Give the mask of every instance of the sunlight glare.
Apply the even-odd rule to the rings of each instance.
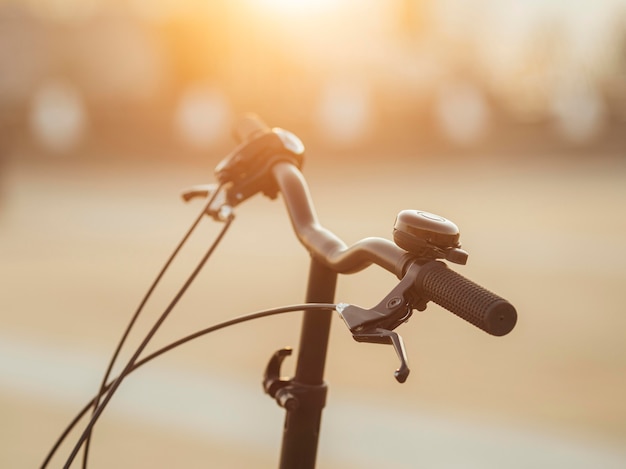
[[[253,0],[252,3],[259,9],[264,10],[268,13],[276,13],[288,17],[293,15],[304,14],[318,13],[328,9],[340,2],[336,0]]]

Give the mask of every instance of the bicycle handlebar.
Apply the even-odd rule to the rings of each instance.
[[[395,274],[398,278],[402,278],[407,264],[413,257],[390,241],[379,238],[366,238],[349,247],[332,232],[320,225],[304,178],[299,170],[293,164],[280,162],[272,168],[273,175],[283,196],[294,230],[301,243],[305,246],[312,256],[335,272],[342,273],[352,273],[360,271],[374,263]]]
[[[289,163],[278,163],[273,168],[273,174],[284,197],[294,230],[300,241],[318,261],[335,271],[341,273],[353,273],[361,270],[374,263],[393,273],[400,279],[404,276],[409,265],[415,262],[415,256],[403,250],[391,242],[381,238],[366,238],[349,247],[334,234],[320,225],[314,211],[303,176],[297,168]],[[432,261],[422,265],[414,286],[417,296],[427,301],[431,300],[477,327],[492,335],[501,336],[511,331],[515,325],[517,316],[515,309],[509,302],[452,270],[441,261]]]
[[[319,223],[306,181],[298,168],[289,162],[279,161],[271,167],[273,177],[282,195],[295,232],[300,241],[313,257],[332,270],[338,273],[353,273],[364,269],[374,263],[393,273],[399,278],[403,276],[411,256],[392,242],[381,238],[366,238],[349,247],[338,237]],[[271,131],[270,127],[254,114],[247,114],[236,125],[233,133],[238,141],[243,142],[251,140],[260,134]]]
[[[415,286],[419,296],[432,301],[484,331],[495,336],[503,336],[510,332],[515,326],[517,319],[517,314],[513,305],[506,300],[450,269],[441,261],[431,261],[421,266],[416,280]]]
[[[513,305],[506,300],[448,268],[444,262],[420,259],[390,241],[380,238],[366,238],[349,247],[339,238],[320,224],[317,218],[305,179],[295,165],[287,161],[279,161],[271,167],[271,173],[282,195],[295,232],[300,241],[314,258],[337,273],[355,273],[375,263],[402,279],[411,265],[417,263],[420,267],[414,286],[414,295],[425,308],[425,302],[432,301],[477,327],[494,336],[502,336],[511,331],[516,324],[517,314]],[[247,115],[237,125],[234,132],[238,139],[245,142],[271,130],[261,119],[254,115]]]

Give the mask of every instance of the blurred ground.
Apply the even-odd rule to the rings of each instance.
[[[319,467],[398,467],[626,467],[626,415],[626,320],[622,303],[626,258],[622,234],[626,228],[626,161],[621,154],[595,153],[569,158],[508,158],[506,153],[465,160],[381,157],[364,163],[327,158],[321,165],[310,150],[305,170],[322,223],[350,244],[366,236],[390,237],[395,215],[404,208],[419,208],[446,216],[460,226],[463,245],[470,254],[468,265],[455,269],[515,303],[519,314],[518,326],[508,337],[492,338],[434,305],[400,328],[411,358],[412,375],[402,387],[392,379],[397,359],[390,347],[354,343],[339,320],[334,323],[327,368],[330,393],[322,430]],[[213,160],[202,166],[65,160],[33,161],[16,158],[5,165],[0,231],[1,332],[0,413],[3,417],[0,467],[22,468],[37,466],[62,428],[92,395],[114,344],[149,283],[201,205],[184,205],[177,196],[183,187],[212,180]],[[214,334],[177,351],[131,378],[102,420],[93,449],[91,467],[274,467],[276,462],[283,412],[261,392],[261,372],[274,349],[298,343],[299,316],[267,319]],[[241,206],[231,233],[154,342],[156,346],[236,314],[302,301],[308,260],[293,234],[281,203],[258,197]],[[144,332],[200,256],[217,228],[207,221],[166,279],[138,327]],[[373,269],[341,280],[337,300],[367,306],[374,304],[396,283],[389,273]]]

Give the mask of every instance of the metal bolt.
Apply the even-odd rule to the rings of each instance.
[[[283,390],[279,390],[276,394],[276,399],[279,405],[284,408],[291,411],[296,410],[299,406],[299,401],[291,392]]]

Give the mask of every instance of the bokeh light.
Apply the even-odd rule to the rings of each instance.
[[[476,142],[487,133],[490,120],[488,104],[480,89],[467,82],[445,83],[438,91],[436,113],[439,124],[446,138],[460,146],[469,145]]]
[[[43,85],[34,95],[31,110],[31,128],[35,138],[45,147],[55,152],[66,152],[74,148],[84,136],[87,125],[87,117],[82,98],[78,91],[71,84],[60,82],[50,82]]]
[[[181,136],[188,144],[202,148],[210,147],[229,133],[233,120],[232,114],[229,103],[221,91],[207,86],[193,85],[186,89],[180,99],[176,113],[176,125]]]
[[[48,2],[4,2],[0,6],[3,24],[0,63],[6,72],[0,79],[0,92],[5,106],[24,107],[43,82],[61,78],[80,94],[85,112],[94,123],[87,145],[119,144],[118,153],[134,152],[140,143],[148,153],[152,142],[156,148],[175,147],[178,154],[196,155],[200,137],[181,138],[183,115],[199,111],[188,103],[198,84],[209,84],[216,99],[226,101],[230,110],[225,118],[253,109],[261,115],[279,118],[283,126],[295,125],[312,138],[350,152],[374,144],[387,145],[392,129],[413,128],[395,151],[405,154],[412,142],[439,152],[467,150],[478,144],[498,152],[497,143],[531,131],[534,143],[560,143],[563,151],[592,142],[612,145],[624,115],[624,67],[623,51],[626,9],[620,0],[604,0],[597,3],[537,2],[480,1],[469,4],[453,0],[333,1],[234,0],[229,2],[119,0],[114,2],[59,0]],[[149,132],[160,136],[156,139],[131,137]],[[123,108],[124,119],[112,117],[118,108]],[[217,120],[212,132],[224,132]],[[526,137],[514,146],[522,151]],[[133,140],[132,151],[123,145]]]
[[[325,84],[320,93],[317,111],[317,126],[321,135],[338,144],[350,145],[363,139],[371,128],[372,110],[372,102],[371,93],[366,83],[359,83],[358,79],[351,80],[338,80]]]

